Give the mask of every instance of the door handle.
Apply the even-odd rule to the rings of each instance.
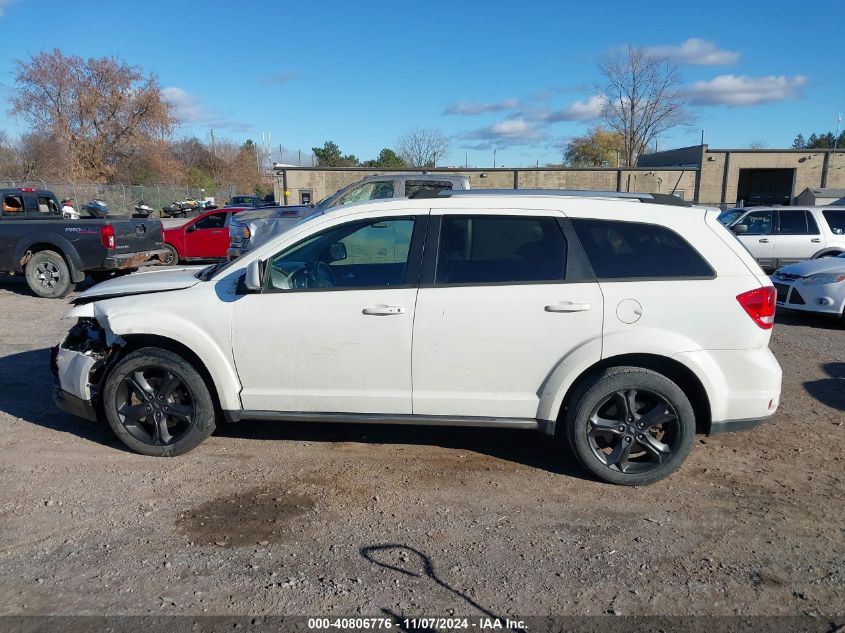
[[[569,301],[545,306],[545,311],[548,312],[559,313],[588,311],[591,307],[589,303],[574,303]]]
[[[761,243],[769,243],[769,239],[767,238],[760,238],[759,241]]]
[[[383,316],[392,315],[404,314],[405,310],[404,307],[384,305],[367,307],[362,310],[362,314],[367,315]]]
[[[820,243],[821,241],[821,239],[819,238],[812,238],[811,241],[813,243]]]

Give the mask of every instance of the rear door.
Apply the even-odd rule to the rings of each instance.
[[[818,251],[824,247],[823,240],[816,222],[812,214],[800,209],[779,209],[777,213],[778,219],[775,243],[775,255],[778,266],[797,262],[809,259]]]
[[[737,235],[738,239],[757,260],[764,269],[770,270],[775,268],[774,219],[774,212],[770,210],[751,210],[735,224],[744,225],[748,228],[746,233]]]
[[[603,302],[599,286],[584,267],[583,257],[561,212],[546,210],[514,210],[494,215],[476,210],[434,210],[426,242],[423,278],[417,300],[413,342],[413,414],[534,419],[538,416],[539,397],[545,380],[570,353],[592,342],[594,362],[600,359]]]

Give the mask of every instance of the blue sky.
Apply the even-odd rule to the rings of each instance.
[[[157,75],[181,122],[178,134],[207,138],[211,127],[217,136],[240,141],[269,132],[277,161],[279,143],[285,147],[284,162],[296,162],[297,153],[331,140],[362,159],[374,158],[382,147],[393,147],[398,136],[414,126],[439,128],[451,138],[450,165],[490,166],[495,148],[499,165],[520,166],[559,161],[566,140],[596,124],[598,68],[602,56],[627,44],[657,48],[679,63],[695,118],[693,126],[675,130],[660,141],[660,148],[697,144],[703,127],[710,147],[743,147],[758,141],[772,148],[789,146],[796,134],[834,130],[838,113],[845,113],[845,88],[841,31],[845,18],[845,2],[821,0],[801,8],[786,2],[566,2],[432,1],[423,3],[383,2],[248,0],[143,0],[0,0],[0,128],[18,135],[24,128],[6,115],[7,100],[14,83],[14,60],[54,47],[82,56],[114,55]]]

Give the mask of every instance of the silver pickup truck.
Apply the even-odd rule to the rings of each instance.
[[[434,192],[446,189],[453,190],[471,189],[468,177],[443,174],[417,174],[399,173],[368,176],[341,189],[313,205],[293,205],[268,207],[251,211],[246,211],[233,215],[229,227],[230,246],[227,252],[228,259],[232,260],[281,233],[305,218],[325,213],[345,204],[369,200],[393,198],[406,198],[422,192]]]

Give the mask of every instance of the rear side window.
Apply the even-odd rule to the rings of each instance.
[[[779,218],[779,234],[801,235],[812,234],[813,232],[809,230],[807,213],[802,210],[781,210],[778,212]]]
[[[410,197],[422,191],[427,191],[436,192],[444,190],[453,190],[453,184],[448,181],[431,181],[409,180],[405,182],[405,196]]]
[[[682,237],[666,227],[645,223],[582,219],[571,219],[572,224],[584,248],[597,277],[601,279],[710,278],[715,276],[714,271],[696,250]]]
[[[556,220],[550,217],[484,216],[448,216],[442,218],[435,283],[439,285],[559,281],[565,279],[567,248],[566,240]]]
[[[841,235],[845,234],[845,210],[823,210],[823,215],[832,233],[836,235]]]

